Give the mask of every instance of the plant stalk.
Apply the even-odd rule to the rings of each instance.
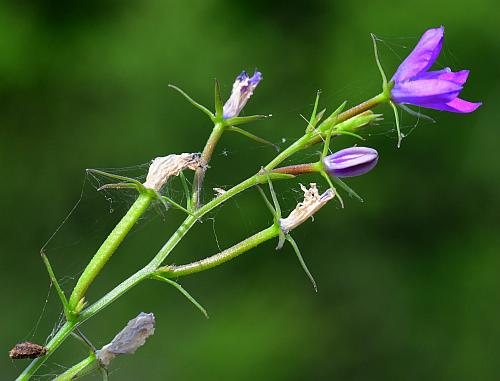
[[[200,207],[200,197],[205,175],[210,161],[216,146],[222,135],[226,126],[221,122],[215,123],[215,125],[210,135],[202,152],[201,157],[202,166],[198,167],[195,173],[193,182],[192,203],[194,211]]]
[[[124,239],[128,233],[146,209],[152,200],[152,196],[148,193],[140,193],[137,199],[125,215],[115,227],[100,247],[94,256],[91,260],[78,280],[69,300],[69,308],[73,313],[80,302],[91,284],[108,261]]]

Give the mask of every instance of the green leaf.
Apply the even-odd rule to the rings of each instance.
[[[58,282],[52,267],[46,254],[42,248],[41,253],[42,259],[45,265],[51,281],[55,288],[61,302],[63,306],[65,316],[69,320],[71,313],[69,309],[69,305],[66,297],[63,291]]]
[[[365,141],[366,139],[359,135],[355,133],[348,131],[339,130],[334,133],[341,135],[346,135],[354,137],[360,140]]]
[[[189,211],[177,203],[173,200],[166,196],[161,195],[158,191],[154,190],[150,190],[161,203],[162,203],[166,210],[170,209],[169,208],[168,204],[170,204],[174,207],[184,212],[189,215],[193,216],[193,214]]]
[[[215,79],[215,90],[214,88],[215,96],[215,116],[217,120],[223,120],[223,106],[220,88],[220,85],[217,79]]]
[[[399,149],[403,138],[403,136],[400,129],[400,123],[399,114],[396,105],[393,103],[395,102],[390,101],[389,103],[392,108],[394,113],[396,126],[398,138],[397,146]]]
[[[275,220],[277,219],[276,211],[263,190],[260,186],[256,186],[256,187],[263,199],[267,207]]]
[[[187,210],[191,211],[192,210],[191,195],[187,181],[183,171],[181,171],[179,175],[185,193]]]
[[[320,172],[321,174],[325,179],[329,185],[330,187],[335,193],[336,198],[338,199],[342,209],[343,207],[344,209],[344,203],[343,199],[339,193],[336,189],[332,182],[329,175],[324,171],[324,170]]]
[[[321,92],[322,91],[318,90],[316,96],[314,105],[312,113],[305,132],[308,133],[310,132],[314,129],[317,122],[317,110],[319,102],[319,100]]]
[[[134,184],[138,187],[138,189],[144,190],[145,189],[142,183],[132,178],[127,177],[114,174],[95,169],[87,169],[86,172],[94,174],[99,175],[110,178],[116,180],[125,181],[123,182]]]
[[[347,184],[337,177],[331,177],[332,181],[340,187],[349,194],[350,197],[353,197],[357,199],[361,202],[364,202],[363,198],[358,195],[354,190],[347,185]]]
[[[195,307],[201,311],[206,318],[210,318],[209,317],[206,310],[200,303],[196,301],[196,299],[189,294],[181,285],[170,279],[158,274],[152,275],[152,279],[159,280],[171,285],[175,288],[192,303]]]
[[[254,122],[252,121],[262,120],[267,118],[271,115],[251,115],[253,116],[237,117],[229,118],[225,120],[224,119],[224,124],[228,126],[234,126]]]
[[[379,71],[382,78],[384,91],[385,91],[388,85],[387,78],[383,69],[379,58],[377,45],[376,40],[376,36],[372,33],[371,32],[372,43],[373,41],[374,52],[376,63]]]
[[[419,119],[421,119],[434,123],[436,123],[436,121],[431,117],[427,115],[420,112],[415,111],[405,105],[401,104],[400,104],[397,106],[411,115]]]
[[[271,146],[277,150],[275,151],[279,151],[279,146],[267,140],[260,137],[240,128],[232,126],[228,127],[227,126],[227,131],[230,131],[239,133],[248,138],[257,142]]]
[[[308,268],[305,262],[295,241],[291,236],[292,235],[288,234],[286,236],[286,240],[290,243],[296,254],[300,264],[302,268],[310,280],[316,292],[318,291],[317,286],[317,285],[314,278]]]
[[[170,84],[168,86],[173,89],[177,91],[182,95],[194,106],[203,112],[210,117],[211,120],[214,121],[215,117],[214,115],[209,109],[202,105],[197,102],[181,89],[174,85]]]
[[[97,189],[99,191],[107,189],[133,189],[141,191],[142,190],[139,190],[137,185],[136,184],[128,183],[109,183],[111,184],[106,184],[102,186]]]
[[[330,128],[336,124],[336,117],[342,112],[345,107],[348,101],[344,101],[326,120],[319,126],[319,130],[323,132]]]

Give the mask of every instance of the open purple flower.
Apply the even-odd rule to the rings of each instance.
[[[477,109],[482,103],[474,103],[463,100],[458,97],[469,74],[468,70],[453,72],[448,68],[436,71],[427,71],[435,62],[441,50],[444,34],[444,27],[426,30],[417,45],[399,67],[392,78],[394,85],[391,91],[391,99],[398,104],[410,104],[421,107],[459,113],[468,113]]]
[[[337,177],[352,177],[361,175],[366,173],[373,169],[377,163],[378,159],[378,153],[375,149],[364,147],[353,147],[351,148],[344,149],[327,156],[323,160],[323,165],[325,170],[330,176]]]
[[[233,85],[231,96],[223,106],[223,118],[225,119],[237,117],[253,93],[253,91],[261,80],[263,75],[256,70],[251,78],[246,71],[243,71],[236,79]]]

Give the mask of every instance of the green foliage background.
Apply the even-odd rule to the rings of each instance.
[[[273,119],[250,126],[252,131],[275,142],[300,136],[305,125],[299,114],[309,114],[316,89],[322,89],[322,105],[331,110],[347,98],[351,105],[377,93],[381,83],[373,60],[370,31],[387,39],[381,46],[385,69],[390,73],[426,28],[446,25],[446,41],[439,65],[472,70],[463,98],[485,102],[475,114],[461,116],[430,111],[437,124],[421,123],[397,150],[393,134],[375,134],[368,143],[382,153],[377,170],[349,183],[365,197],[364,205],[349,199],[344,211],[330,204],[315,219],[298,230],[295,236],[320,288],[315,295],[289,247],[276,253],[273,241],[220,268],[181,281],[208,308],[211,318],[207,321],[171,288],[153,283],[142,284],[82,327],[97,347],[107,343],[124,324],[141,311],[156,313],[157,333],[133,357],[116,360],[111,378],[118,380],[416,380],[499,380],[500,345],[499,171],[498,166],[500,67],[499,5],[494,0],[393,2],[358,1],[352,2],[319,1],[289,2],[200,0],[187,2],[92,0],[84,2],[44,1],[5,1],[0,4],[0,93],[1,239],[0,270],[1,287],[0,342],[4,354],[0,359],[0,380],[13,380],[26,363],[9,361],[6,353],[15,342],[27,340],[43,343],[61,311],[53,290],[44,309],[49,282],[38,251],[78,199],[87,168],[132,166],[169,153],[200,151],[209,133],[209,121],[166,86],[174,82],[203,103],[211,105],[213,78],[218,77],[227,96],[240,69],[261,69],[265,77],[245,113],[273,113]],[[67,290],[126,206],[129,199],[119,195],[111,204],[87,182],[79,208],[49,246],[48,253]],[[181,263],[215,253],[218,245],[227,247],[271,222],[256,192],[247,192],[195,229],[173,254],[171,261]],[[150,260],[183,217],[173,210],[163,220],[153,209],[126,241],[93,286],[88,296],[92,301]],[[208,176],[208,187],[233,184],[250,175],[273,156],[272,150],[228,133],[222,140]],[[82,359],[86,351],[70,339],[41,372],[49,374]],[[291,209],[299,197],[298,185],[278,184],[284,207]],[[392,116],[387,108],[381,132],[392,128]],[[416,121],[406,114],[404,124],[411,127]]]

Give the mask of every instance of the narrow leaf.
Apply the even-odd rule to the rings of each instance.
[[[276,211],[271,203],[267,197],[265,193],[260,186],[256,186],[257,189],[261,195],[267,207],[275,219],[276,219]]]
[[[210,318],[209,317],[205,308],[190,295],[181,285],[170,279],[162,276],[160,275],[155,275],[154,274],[153,279],[165,282],[171,285],[175,288],[184,296],[197,308],[203,313],[206,318]]]
[[[387,86],[388,82],[387,83],[387,78],[383,70],[379,57],[376,39],[376,37],[372,32],[371,36],[373,44],[374,49],[374,53],[377,66],[383,81],[383,89],[385,90]]]
[[[329,175],[324,171],[320,171],[321,174],[325,179],[329,185],[331,189],[335,192],[336,198],[338,199],[342,209],[343,207],[344,209],[344,203],[343,199],[339,193],[336,189],[332,182]]]
[[[400,129],[400,123],[399,114],[396,106],[391,100],[389,103],[392,108],[394,112],[396,126],[398,138],[397,147],[400,148],[403,137],[403,136]]]
[[[226,128],[228,129],[226,130],[239,133],[248,138],[257,142],[271,146],[278,151],[279,151],[279,146],[271,142],[260,137],[240,128],[232,126]]]
[[[256,121],[265,119],[269,117],[271,115],[250,115],[252,116],[237,117],[233,117],[225,120],[225,125],[232,126],[234,126],[249,123]]]
[[[70,313],[67,299],[63,291],[58,282],[52,267],[50,263],[48,258],[42,248],[41,255],[42,259],[45,265],[51,281],[55,288],[58,295],[63,306],[64,312],[66,317],[69,318]]]
[[[118,180],[119,180],[137,185],[140,189],[144,188],[142,183],[132,178],[127,177],[114,174],[95,169],[87,169],[86,171],[91,173],[94,174],[99,175],[113,179]]]
[[[187,181],[187,180],[182,170],[179,175],[185,193],[186,201],[186,205],[188,210],[191,211],[192,209],[191,199],[191,195]]]
[[[365,141],[366,139],[359,135],[355,133],[349,131],[339,130],[338,130],[334,133],[341,135],[346,135],[354,137],[360,140]]]
[[[318,105],[321,92],[322,91],[318,90],[316,96],[314,105],[312,113],[310,119],[306,128],[306,133],[310,132],[315,128],[315,124],[317,112]]]
[[[214,120],[215,116],[214,115],[209,109],[202,105],[197,102],[193,99],[186,93],[175,85],[169,84],[168,86],[173,89],[177,91],[182,95],[194,106],[203,112],[210,117],[211,120]]]
[[[310,280],[316,292],[318,291],[316,283],[303,258],[298,247],[298,246],[295,241],[291,236],[292,235],[288,234],[286,236],[286,240],[290,243],[296,254],[300,264],[302,268]]]
[[[358,195],[355,191],[344,182],[340,179],[337,177],[331,177],[332,181],[343,189],[348,193],[350,197],[353,197],[357,199],[361,202],[364,202],[363,198]]]
[[[222,120],[223,118],[223,106],[220,88],[220,85],[217,79],[215,79],[215,86],[214,90],[215,94],[215,115],[218,120]]]
[[[405,105],[401,104],[397,105],[403,110],[410,114],[411,115],[419,119],[421,119],[434,123],[436,123],[436,121],[431,117],[427,115],[420,112],[415,111]]]
[[[109,183],[111,184],[106,184],[102,186],[97,189],[99,191],[107,189],[133,189],[138,190],[138,186],[136,184],[128,183]]]

